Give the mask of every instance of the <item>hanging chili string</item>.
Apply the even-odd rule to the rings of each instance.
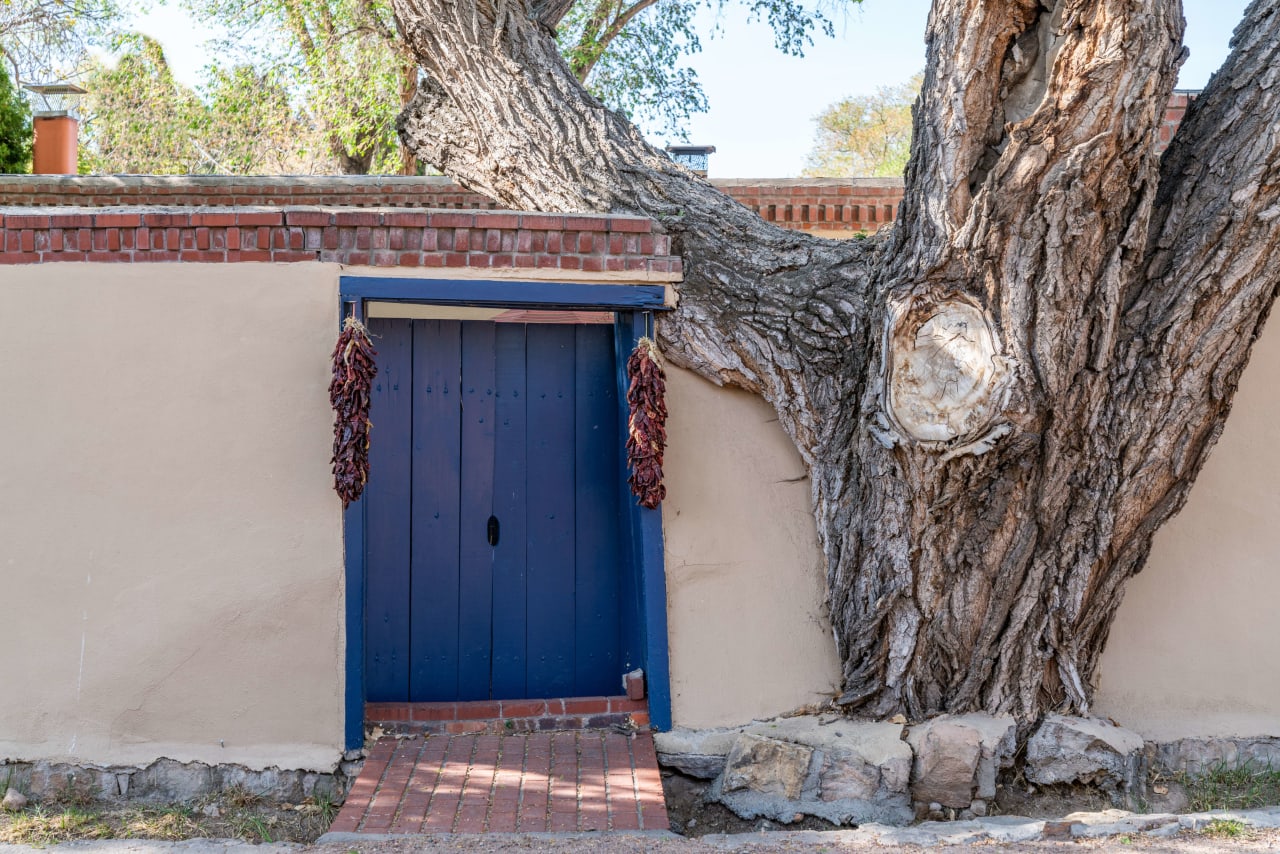
[[[335,413],[333,455],[331,460],[335,489],[342,499],[344,508],[359,498],[367,482],[369,470],[370,394],[373,379],[377,373],[376,354],[364,325],[353,317],[347,317],[333,353],[333,374],[329,390],[331,404]]]
[[[632,473],[629,478],[630,487],[642,506],[653,510],[665,497],[666,491],[663,481],[662,466],[666,440],[665,422],[667,417],[665,401],[665,375],[659,362],[656,345],[652,338],[642,337],[626,363],[630,383],[627,396],[630,411],[626,449]]]

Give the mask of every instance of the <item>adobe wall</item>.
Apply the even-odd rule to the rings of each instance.
[[[15,638],[43,638],[6,670],[5,683],[33,689],[0,693],[0,757],[127,765],[157,759],[329,769],[341,747],[343,666],[341,520],[327,474],[331,416],[327,399],[327,359],[335,332],[337,276],[376,263],[380,275],[504,276],[602,281],[667,281],[680,275],[665,238],[630,218],[550,217],[492,212],[327,211],[291,206],[280,210],[8,210],[0,230],[1,295],[33,319],[0,344],[0,364],[41,367],[0,373],[0,395],[34,419],[0,422],[0,444],[24,449],[19,465],[5,470],[0,533],[12,596],[0,599],[0,621]],[[768,715],[830,696],[838,672],[822,607],[822,571],[801,462],[762,401],[673,369],[666,538],[675,718],[683,726],[706,726]],[[504,269],[486,267],[507,250]]]
[[[26,265],[4,268],[0,294],[13,311],[0,338],[0,396],[6,401],[0,443],[7,450],[0,474],[0,550],[5,572],[0,617],[8,643],[0,670],[0,758],[129,765],[157,759],[332,770],[342,749],[342,549],[340,504],[333,499],[327,467],[331,437],[326,359],[335,331],[336,265]]]
[[[668,365],[669,442],[664,468],[669,495],[663,504],[674,725],[693,728],[734,725],[830,699],[839,686],[840,670],[824,605],[825,573],[811,506],[811,484],[799,454],[778,423],[775,413],[761,398],[739,390],[718,387],[689,372]]]
[[[1280,376],[1280,328],[1273,321],[1256,345],[1221,437],[1202,471],[1182,512],[1157,534],[1147,567],[1131,582],[1113,627],[1101,665],[1096,710],[1149,739],[1165,741],[1183,737],[1280,735],[1280,684],[1275,663],[1280,660],[1280,570],[1280,397],[1276,393],[1276,378]]]

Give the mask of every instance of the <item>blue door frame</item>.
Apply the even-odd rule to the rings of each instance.
[[[467,280],[342,276],[340,280],[340,320],[353,313],[363,319],[365,300],[439,305],[536,309],[603,310],[615,312],[615,336],[620,428],[619,443],[625,442],[628,417],[626,362],[637,341],[651,330],[652,312],[665,310],[665,288],[660,285],[597,285],[534,281]],[[623,494],[622,536],[629,546],[622,578],[622,654],[628,670],[635,665],[645,670],[651,725],[658,730],[671,729],[671,709],[661,508],[650,510],[640,507],[628,491],[624,460],[619,484]],[[362,747],[364,737],[365,579],[365,515],[362,501],[356,501],[345,510],[346,632],[345,742],[347,750]]]

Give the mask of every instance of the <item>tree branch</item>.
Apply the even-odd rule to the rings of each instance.
[[[554,43],[514,0],[484,4],[438,0],[396,0],[395,8],[406,38],[430,76],[399,120],[404,143],[431,164],[516,210],[613,211],[644,214],[658,220],[673,236],[687,264],[678,310],[662,320],[660,335],[672,358],[719,383],[731,383],[760,393],[777,405],[784,424],[807,455],[815,448],[814,406],[836,399],[831,376],[846,372],[850,351],[865,360],[869,261],[879,251],[876,242],[826,241],[773,226],[675,163],[663,152],[646,143],[633,126],[589,96],[561,58]]]
[[[574,0],[536,0],[532,4],[531,10],[533,20],[537,21],[547,32],[553,34],[563,18],[573,6]]]
[[[583,28],[572,55],[568,60],[575,77],[583,83],[603,51],[599,49],[599,39],[600,31],[604,27],[610,11],[616,4],[616,0],[599,0],[583,24]]]
[[[591,69],[607,49],[610,43],[614,40],[636,15],[655,4],[659,0],[640,0],[621,12],[609,25],[607,29],[598,37],[599,50],[595,53],[590,66],[584,70],[589,73]],[[585,80],[585,76],[581,78]]]
[[[1234,34],[1232,53],[1201,95],[1194,100],[1163,160],[1142,279],[1126,294],[1122,325],[1123,339],[1115,366],[1115,382],[1139,395],[1145,405],[1135,413],[1113,408],[1109,416],[1130,438],[1126,447],[1122,499],[1134,508],[1122,521],[1125,528],[1140,532],[1152,530],[1178,510],[1219,434],[1253,344],[1261,332],[1280,286],[1280,90],[1275,81],[1280,63],[1280,0],[1255,0]]]

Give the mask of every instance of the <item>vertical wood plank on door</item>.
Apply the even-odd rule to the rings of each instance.
[[[618,406],[614,367],[612,326],[584,325],[576,327],[576,440],[575,444],[576,568],[576,652],[574,693],[581,696],[618,694],[621,690],[619,602],[619,570],[622,562],[617,475],[619,456]]]
[[[533,696],[572,696],[575,671],[574,633],[575,529],[574,509],[575,451],[575,328],[549,324],[531,324],[527,331],[528,422],[527,441],[528,464],[527,501],[528,605],[527,609],[528,689]]]
[[[495,338],[495,444],[493,513],[501,520],[500,544],[494,549],[493,580],[493,648],[492,693],[494,699],[514,699],[528,697],[526,674],[526,429],[526,328],[524,324],[496,323]]]
[[[412,355],[412,333],[409,320],[374,320],[368,325],[377,351],[378,370],[371,393],[370,479],[361,502],[365,518],[365,571],[367,580],[365,594],[365,688],[367,700],[392,702],[409,700],[410,604],[404,592],[409,588],[410,560],[409,515],[411,482],[406,465],[411,448]]]
[[[459,568],[461,323],[457,321],[414,320],[414,403],[412,473],[413,482],[412,533],[413,550],[410,595],[413,618],[410,677],[412,701],[457,700],[459,668]]]
[[[459,622],[459,699],[488,699],[491,691],[492,615],[492,583],[494,548],[488,542],[488,523],[493,511],[495,436],[495,323],[463,322],[461,333],[461,440]]]

